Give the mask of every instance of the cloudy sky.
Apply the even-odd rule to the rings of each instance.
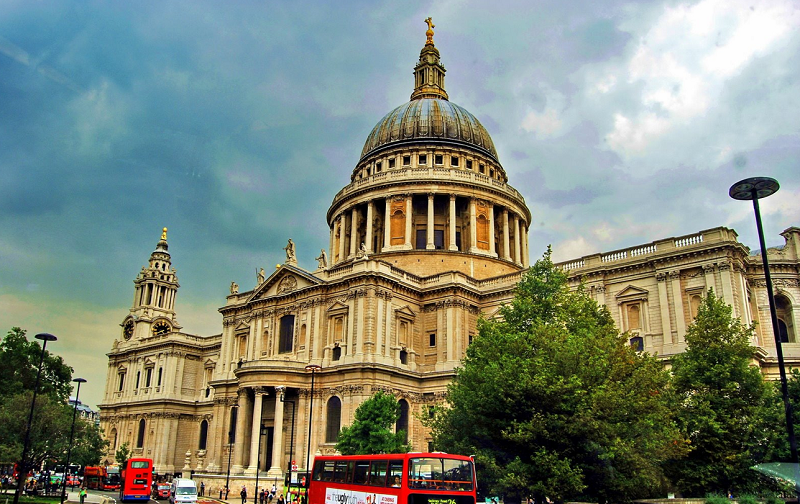
[[[326,209],[353,169],[369,131],[388,111],[410,99],[413,67],[425,40],[424,17],[433,16],[436,42],[447,70],[446,88],[452,101],[472,112],[489,130],[512,185],[522,192],[534,216],[529,242],[533,260],[552,243],[557,261],[723,226],[734,227],[745,245],[758,249],[752,206],[727,197],[729,185],[747,176],[772,176],[781,182],[781,191],[761,203],[768,246],[782,245],[781,230],[800,223],[800,6],[793,0],[724,0],[629,2],[603,1],[364,1],[116,2],[0,0],[0,331],[19,325],[30,333],[51,332],[60,338],[49,346],[88,380],[80,395],[93,407],[102,400],[108,352],[133,301],[133,279],[149,258],[164,225],[181,286],[177,300],[178,320],[187,332],[207,335],[222,332],[219,312],[231,281],[252,289],[255,268],[283,262],[286,239],[295,239],[300,265],[313,270],[318,250],[328,245]]]

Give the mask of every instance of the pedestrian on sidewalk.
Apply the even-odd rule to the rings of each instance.
[[[204,482],[201,481],[200,488],[200,496],[204,496],[205,488]]]
[[[246,504],[247,498],[247,493],[246,486],[242,486],[242,489],[240,493],[241,499],[241,504]]]
[[[85,488],[81,488],[80,492],[79,493],[80,504],[84,504],[86,498],[87,492]]]

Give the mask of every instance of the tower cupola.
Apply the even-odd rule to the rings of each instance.
[[[429,16],[425,21],[428,25],[428,29],[426,32],[427,40],[420,53],[420,58],[414,70],[415,80],[415,88],[410,99],[413,100],[420,98],[438,98],[447,100],[448,96],[444,87],[444,79],[446,70],[440,60],[440,54],[433,41],[433,29],[435,26]]]

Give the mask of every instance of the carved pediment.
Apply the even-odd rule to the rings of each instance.
[[[310,273],[295,266],[284,264],[275,270],[272,275],[268,278],[254,290],[250,300],[261,299],[288,294],[312,286],[322,284],[321,280]]]
[[[204,368],[207,369],[212,368],[212,369],[216,366],[216,362],[213,360],[209,358],[204,362]]]
[[[236,326],[235,331],[236,333],[245,332],[245,331],[249,332],[250,327],[247,321],[242,320],[244,321],[239,321],[237,325]]]
[[[416,313],[407,305],[403,306],[403,307],[395,309],[395,317],[405,318],[411,320],[415,319]]]
[[[329,307],[327,311],[328,317],[345,314],[349,312],[349,306],[345,304],[340,301],[336,301]]]
[[[629,285],[621,291],[615,296],[619,304],[620,303],[639,300],[644,301],[648,299],[649,292],[647,290],[631,285]]]
[[[487,320],[502,321],[503,317],[500,311],[499,307],[485,316]]]

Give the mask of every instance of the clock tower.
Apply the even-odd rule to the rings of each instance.
[[[174,308],[177,291],[179,287],[176,271],[171,265],[171,258],[168,251],[167,236],[167,228],[165,227],[155,249],[151,254],[148,265],[142,268],[134,282],[135,286],[134,302],[129,314],[122,323],[122,334],[125,341],[152,336],[164,335],[182,328],[178,325]]]

